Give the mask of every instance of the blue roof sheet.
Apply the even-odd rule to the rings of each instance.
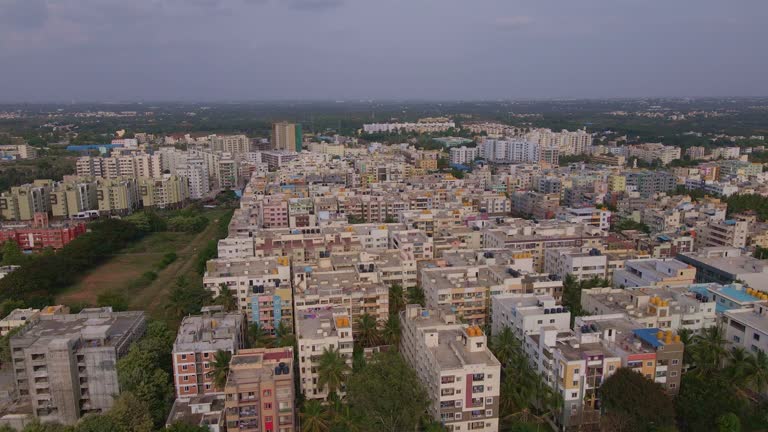
[[[657,333],[661,330],[657,328],[646,328],[642,329],[637,329],[632,332],[639,338],[648,343],[656,349],[664,344],[657,338]]]

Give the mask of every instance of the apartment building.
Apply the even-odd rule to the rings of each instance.
[[[463,266],[461,267],[425,268],[421,269],[421,285],[425,294],[427,307],[434,309],[447,308],[466,322],[473,325],[485,325],[487,321],[487,307],[490,300],[489,295],[489,287],[493,285],[488,267]]]
[[[554,274],[563,280],[569,275],[573,276],[578,281],[595,278],[606,278],[608,270],[608,256],[604,255],[597,249],[590,249],[585,251],[579,248],[554,248],[545,250],[544,265],[544,272],[550,274]]]
[[[300,390],[306,399],[328,399],[328,388],[318,386],[318,373],[319,359],[324,350],[333,349],[341,355],[351,370],[352,364],[354,343],[350,316],[344,308],[329,308],[318,310],[314,312],[299,312],[296,316],[296,331],[298,351],[300,382]],[[339,397],[344,395],[344,389],[338,389]]]
[[[273,149],[294,152],[302,152],[303,139],[302,126],[299,124],[285,122],[273,123],[271,141]]]
[[[675,189],[677,185],[677,177],[670,173],[665,171],[641,171],[629,173],[626,177],[626,190],[632,192],[638,192],[642,198],[648,198],[660,193],[666,193]]]
[[[479,156],[491,162],[500,163],[535,163],[539,162],[539,146],[537,143],[521,139],[500,140],[494,139],[486,139],[478,145],[479,151]]]
[[[47,248],[60,249],[79,236],[86,233],[86,226],[84,223],[68,222],[51,224],[48,219],[48,215],[44,213],[37,213],[32,224],[23,223],[9,224],[8,223],[0,225],[0,244],[8,241],[12,241],[18,244],[20,249],[27,251],[38,251]]]
[[[128,215],[141,206],[141,197],[139,194],[138,183],[137,179],[131,178],[122,178],[120,179],[101,179],[97,180],[96,195],[100,214],[109,215]]]
[[[606,209],[600,209],[592,207],[584,207],[582,208],[566,208],[558,215],[558,219],[573,223],[586,224],[607,231],[610,227],[611,218],[612,212]]]
[[[512,210],[519,215],[530,216],[540,219],[551,219],[555,217],[560,207],[560,193],[543,193],[532,191],[517,191],[512,196]]]
[[[749,223],[745,221],[741,221],[732,219],[721,221],[711,221],[697,230],[696,243],[698,248],[711,247],[722,247],[745,248],[747,245],[747,240],[749,233]]]
[[[435,421],[442,423],[448,431],[498,431],[501,366],[499,362],[487,347],[487,337],[479,327],[459,324],[455,315],[445,310],[424,309],[417,305],[408,305],[401,314],[402,338],[400,349],[404,358],[414,370],[428,393],[430,401],[428,411]]]
[[[13,187],[8,191],[0,193],[0,217],[5,220],[32,220],[35,213],[49,213],[51,209],[51,203],[50,194],[53,183],[51,180],[36,180],[32,183]]]
[[[540,333],[543,327],[554,328],[560,331],[569,331],[571,315],[567,307],[558,305],[554,297],[547,295],[523,294],[504,294],[491,296],[492,322],[492,334],[498,334],[508,326],[518,340],[523,341],[527,335]]]
[[[111,408],[115,397],[120,394],[116,365],[117,361],[127,353],[131,344],[144,334],[146,327],[146,320],[143,312],[134,311],[113,313],[109,308],[97,309],[85,309],[78,314],[63,314],[41,315],[37,321],[27,326],[10,339],[10,346],[16,390],[20,400],[30,405],[32,415],[43,422],[59,422],[65,424],[73,424],[84,415],[91,413],[103,413]]]
[[[206,197],[210,192],[210,175],[208,168],[203,159],[197,158],[189,158],[184,166],[180,167],[175,171],[179,176],[187,179],[189,187],[189,195],[191,199],[201,199]]]
[[[479,149],[476,147],[470,147],[462,146],[460,147],[454,147],[450,149],[450,160],[451,164],[467,165],[473,162],[477,158],[479,157],[480,153]]]
[[[9,145],[0,145],[0,158],[7,159],[36,159],[38,156],[38,152],[36,148],[31,146],[27,144],[13,144]]]
[[[582,290],[581,305],[583,310],[592,315],[613,315],[620,314],[637,323],[643,328],[655,328],[676,330],[683,328],[696,331],[716,325],[717,302],[712,296],[703,295],[692,288],[686,286],[677,288],[655,287],[648,287],[628,289],[602,288],[597,288]]]
[[[234,155],[240,155],[251,151],[251,141],[246,135],[226,135],[222,136],[216,135],[212,135],[210,142],[210,147],[212,151],[230,153]]]
[[[204,287],[213,293],[214,297],[218,296],[222,285],[227,286],[237,301],[238,309],[246,314],[249,323],[258,323],[265,332],[274,335],[275,330],[281,321],[292,329],[293,303],[293,298],[291,286],[291,275],[288,257],[250,257],[233,259],[214,259],[207,262],[203,282]]]
[[[768,305],[764,302],[754,305],[754,308],[734,309],[725,311],[723,317],[725,332],[725,338],[730,346],[743,348],[749,352],[754,353],[759,351],[768,352]]]
[[[201,315],[185,317],[181,322],[172,351],[174,385],[177,398],[188,402],[192,397],[204,395],[221,394],[224,389],[215,388],[211,374],[213,369],[212,365],[218,351],[224,351],[235,354],[246,346],[246,319],[242,312],[225,312],[222,306],[207,306],[202,308]]]
[[[263,348],[242,350],[231,358],[230,370],[225,388],[225,418],[226,430],[231,432],[246,431],[296,432],[298,430],[294,392],[293,348],[289,347],[267,349]]]
[[[95,181],[79,180],[67,181],[54,184],[49,196],[50,198],[51,213],[54,218],[70,218],[77,214],[88,210],[92,210],[98,208],[97,191],[97,185]]]
[[[417,260],[430,259],[434,258],[434,247],[432,238],[427,236],[425,233],[419,230],[400,230],[396,231],[390,231],[390,248],[402,251],[413,255]]]
[[[661,286],[672,286],[689,285],[695,282],[696,276],[696,268],[675,259],[668,258],[666,259],[648,259],[626,260],[624,269],[614,271],[613,280],[614,287],[623,287],[627,288],[636,287]]]
[[[151,178],[162,177],[163,173],[163,153],[146,154],[146,153],[131,154],[108,157],[100,157],[86,156],[78,158],[76,162],[76,176],[90,178],[99,177],[111,179],[116,179],[121,177],[132,178],[144,177]]]
[[[651,163],[658,160],[663,165],[667,165],[675,159],[680,159],[681,155],[681,150],[679,147],[671,146],[666,146],[660,143],[649,143],[643,144],[629,146],[629,157],[636,157],[644,162]]]
[[[183,208],[189,200],[190,196],[189,184],[186,178],[178,176],[165,174],[158,178],[138,178],[138,184],[139,196],[142,202],[143,208]]]
[[[728,284],[738,281],[742,281],[751,287],[768,292],[768,263],[764,260],[760,260],[745,254],[741,249],[726,247],[710,247],[701,249],[694,253],[682,253],[677,255],[677,259],[696,268],[696,281],[704,283],[709,282]]]

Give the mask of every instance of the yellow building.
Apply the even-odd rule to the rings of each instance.
[[[139,178],[139,195],[144,208],[158,208],[181,207],[189,200],[189,186],[186,178],[173,175],[165,175],[162,179]]]
[[[626,191],[626,177],[621,175],[611,175],[608,179],[608,187],[609,191],[614,192],[622,192]]]

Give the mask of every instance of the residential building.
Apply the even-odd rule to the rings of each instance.
[[[106,412],[112,407],[114,399],[120,392],[116,366],[119,359],[127,353],[132,343],[144,334],[146,327],[146,320],[143,312],[111,312],[111,308],[85,309],[78,314],[63,314],[41,315],[38,320],[10,338],[10,346],[16,390],[21,401],[29,404],[33,416],[44,422],[59,422],[65,424],[73,424],[85,414]]]
[[[658,160],[663,165],[667,165],[672,161],[681,157],[681,148],[673,146],[668,146],[658,143],[649,143],[643,144],[629,146],[629,157],[635,157],[648,163],[652,163]]]
[[[554,274],[563,280],[569,275],[573,277],[578,281],[596,278],[603,279],[607,277],[608,261],[608,257],[604,255],[597,249],[592,249],[585,251],[579,248],[554,248],[545,250],[544,265],[544,272],[550,274]]]
[[[183,208],[189,200],[190,196],[189,184],[187,179],[183,177],[166,174],[159,178],[139,178],[138,182],[139,196],[142,202],[143,208]]]
[[[696,243],[698,248],[711,247],[722,247],[745,248],[747,245],[747,240],[749,232],[749,223],[745,221],[741,221],[732,219],[721,221],[711,221],[697,230]]]
[[[301,152],[303,140],[302,126],[299,124],[284,122],[279,122],[272,125],[272,148],[275,150],[279,150],[291,152]]]
[[[750,309],[734,309],[725,311],[723,317],[725,332],[725,338],[730,346],[743,348],[749,352],[756,353],[760,351],[764,352],[768,352],[768,304],[763,302]]]
[[[428,411],[435,421],[442,423],[448,431],[498,431],[501,365],[488,348],[486,336],[479,327],[459,324],[455,315],[443,310],[424,309],[417,305],[408,305],[401,314],[402,338],[400,348],[404,358],[415,371],[423,386],[427,390],[430,402]]]
[[[296,332],[298,351],[300,382],[300,390],[306,399],[328,399],[328,388],[318,386],[318,376],[319,359],[325,350],[334,350],[342,356],[351,371],[352,365],[354,343],[350,316],[344,308],[330,308],[309,312],[299,312],[296,316]],[[340,397],[345,394],[344,389],[336,389]]]
[[[728,284],[740,281],[753,288],[768,292],[768,262],[744,254],[741,249],[725,247],[718,248],[703,248],[694,253],[682,253],[677,255],[677,259],[696,268],[697,272],[697,282],[713,282],[721,284]]]
[[[528,334],[537,334],[541,332],[542,327],[555,328],[559,331],[569,331],[571,315],[567,307],[558,305],[554,297],[548,295],[522,294],[504,294],[492,296],[491,302],[492,316],[492,333],[497,336],[505,327],[509,327],[517,339],[521,342]]]
[[[294,390],[293,348],[288,347],[270,349],[260,348],[243,350],[232,357],[225,390],[225,409],[226,428],[228,432],[249,431],[297,432]]]
[[[4,223],[0,225],[0,244],[8,241],[12,241],[18,244],[20,249],[27,251],[38,251],[47,248],[60,249],[79,236],[86,233],[86,224],[81,222],[72,222],[50,223],[47,213],[38,213],[34,215],[34,220],[31,224],[25,223]]]
[[[451,164],[467,165],[473,162],[480,155],[478,147],[470,147],[462,146],[460,147],[454,147],[450,149],[450,160]]]
[[[636,260],[627,260],[623,269],[615,271],[613,277],[613,285],[616,287],[623,287],[672,286],[688,285],[694,283],[696,276],[696,268],[675,259],[638,259]]]
[[[174,387],[177,398],[187,401],[196,396],[215,394],[220,394],[225,390],[214,387],[212,374],[216,353],[223,351],[235,354],[246,346],[246,320],[243,312],[225,312],[222,306],[207,306],[202,308],[201,315],[185,317],[181,322],[172,351]]]

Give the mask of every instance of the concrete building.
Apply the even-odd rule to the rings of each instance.
[[[629,157],[635,157],[648,163],[652,163],[657,160],[663,165],[667,165],[675,159],[680,159],[681,155],[681,148],[673,146],[668,146],[658,143],[648,143],[646,144],[642,144],[629,146]]]
[[[95,181],[83,180],[79,180],[72,181],[67,181],[54,184],[53,188],[50,193],[51,215],[55,218],[69,219],[79,213],[90,210],[94,210],[98,207],[97,192],[97,185]]]
[[[279,122],[272,125],[272,148],[276,150],[281,150],[291,152],[301,152],[303,141],[302,126],[299,124],[284,122]]]
[[[696,268],[675,259],[639,259],[637,260],[626,260],[624,269],[614,271],[613,280],[614,287],[623,287],[627,288],[636,287],[661,286],[671,286],[690,285],[696,280]]]
[[[241,155],[251,151],[251,140],[244,135],[227,135],[221,136],[215,135],[211,137],[210,143],[211,151],[229,153],[233,155]]]
[[[443,310],[422,309],[419,305],[408,305],[401,314],[402,338],[400,349],[404,358],[414,370],[428,393],[430,401],[428,411],[435,421],[442,423],[448,431],[498,431],[501,366],[499,362],[487,347],[487,338],[479,327],[458,323],[455,315]]]
[[[610,227],[611,218],[612,212],[606,209],[600,209],[592,207],[583,207],[581,208],[565,208],[562,212],[558,214],[558,219],[574,223],[580,223],[589,225],[607,231]]]
[[[66,424],[72,424],[85,414],[107,412],[112,406],[114,397],[120,394],[116,366],[117,361],[128,352],[130,345],[145,333],[146,322],[143,312],[111,312],[109,308],[99,309],[85,309],[78,314],[40,316],[37,321],[9,339],[16,387],[19,398],[30,403],[33,416],[45,422],[57,421]]]
[[[711,247],[722,247],[745,248],[747,245],[747,240],[749,232],[749,222],[729,219],[722,221],[711,221],[697,230],[696,243],[698,248]]]
[[[217,351],[224,351],[235,354],[241,349],[245,348],[246,340],[246,320],[244,314],[240,312],[226,313],[221,306],[206,306],[201,311],[201,316],[186,316],[181,323],[172,349],[174,384],[177,398],[188,401],[192,397],[210,394],[221,394],[224,390],[215,388],[211,374],[213,369],[211,365],[214,361]]]
[[[137,179],[131,178],[126,178],[122,179],[110,179],[98,180],[96,192],[99,212],[104,215],[128,215],[141,206],[141,197],[139,194]]]
[[[189,200],[190,196],[189,184],[186,178],[178,176],[166,174],[159,178],[139,178],[138,182],[139,196],[142,202],[143,208],[156,208],[160,209],[171,208],[183,208]]]
[[[716,325],[716,301],[711,297],[701,295],[688,287],[671,288],[657,287],[644,287],[631,289],[599,288],[582,290],[581,305],[583,310],[592,315],[611,315],[620,314],[634,321],[644,328],[656,328],[676,330],[682,328],[696,331]]]
[[[768,292],[768,262],[746,255],[740,249],[734,248],[723,247],[719,248],[704,248],[695,253],[685,253],[677,255],[677,259],[696,268],[696,281],[704,283],[711,282],[722,284],[729,284],[737,281],[741,281],[753,288]]]
[[[473,147],[469,148],[465,146],[459,147],[454,147],[450,149],[450,160],[451,164],[456,164],[467,165],[473,162],[480,154],[478,147]]]
[[[230,370],[225,388],[225,408],[226,430],[230,432],[270,431],[275,432],[297,432],[294,390],[293,349],[289,347],[268,349],[260,348],[243,350],[231,359]]]
[[[50,193],[52,188],[53,182],[50,180],[36,180],[32,183],[13,187],[8,191],[0,193],[0,216],[5,220],[33,220],[35,213],[49,213],[51,209]]]
[[[318,386],[318,375],[319,357],[325,350],[333,349],[344,358],[351,371],[354,345],[350,315],[342,308],[329,308],[311,313],[307,312],[296,314],[296,331],[298,351],[300,382],[300,390],[306,399],[328,399],[328,388]],[[338,389],[339,396],[345,395],[343,389]]]
[[[535,163],[539,162],[539,145],[533,142],[520,139],[504,140],[487,139],[478,145],[479,151],[479,156],[491,162],[502,163]]]
[[[210,192],[210,175],[208,168],[203,159],[191,158],[187,160],[186,165],[178,168],[176,172],[179,176],[187,179],[189,191],[189,195],[191,199],[201,199],[207,196]]]
[[[519,341],[523,341],[528,334],[540,334],[542,327],[555,328],[559,331],[569,331],[571,315],[566,307],[558,305],[554,297],[529,294],[504,294],[491,296],[492,320],[492,334],[499,334],[505,327],[509,327]]]
[[[749,352],[754,353],[759,351],[768,352],[768,305],[764,302],[757,305],[753,308],[745,309],[736,309],[725,311],[723,319],[725,331],[725,339],[731,346],[743,348]]]
[[[596,249],[585,251],[579,248],[554,248],[545,250],[544,267],[544,272],[550,274],[556,274],[562,281],[570,274],[578,281],[594,278],[606,278],[608,270],[608,257]]]

